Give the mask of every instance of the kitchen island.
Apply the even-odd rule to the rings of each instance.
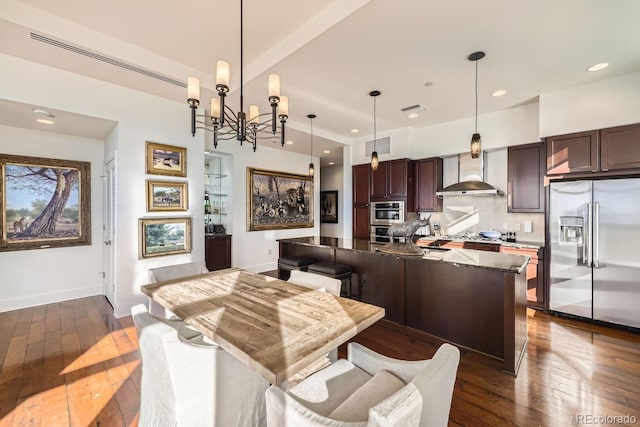
[[[314,236],[279,240],[280,256],[307,256],[319,260],[351,265],[353,271],[351,289],[351,297],[386,309],[385,319],[412,330],[427,334],[488,355],[503,361],[503,371],[516,375],[527,344],[526,281],[523,273],[528,262],[527,256],[464,249],[432,250],[422,256],[406,256],[383,253],[378,250],[380,246],[366,241]]]

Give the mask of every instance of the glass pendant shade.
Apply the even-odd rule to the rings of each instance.
[[[378,169],[379,163],[378,155],[377,151],[373,151],[371,157],[371,168],[374,172],[375,171]]]
[[[472,158],[479,158],[479,156],[481,152],[481,137],[479,133],[474,133],[471,140],[470,147],[470,153]]]
[[[223,60],[218,60],[216,66],[216,85],[221,85],[229,87],[230,81],[230,66],[228,62]]]
[[[315,164],[311,163],[309,165],[309,176],[312,177],[314,176],[315,170],[314,165]]]

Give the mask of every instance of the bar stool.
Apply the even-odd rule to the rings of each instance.
[[[307,271],[308,266],[316,262],[314,258],[302,256],[287,256],[278,258],[278,278],[282,280],[288,280],[290,275],[290,271],[294,270]]]
[[[351,278],[352,268],[348,265],[330,262],[317,262],[308,266],[308,272],[310,272],[327,276],[340,280],[343,284],[347,282],[345,293],[346,297],[351,297]]]

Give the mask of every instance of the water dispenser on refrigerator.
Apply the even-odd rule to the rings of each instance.
[[[560,234],[559,232],[559,245],[566,246],[583,246],[584,228],[584,217],[566,216],[561,216],[559,219]]]

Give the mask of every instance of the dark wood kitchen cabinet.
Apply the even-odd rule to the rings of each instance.
[[[526,268],[527,294],[527,304],[532,307],[545,308],[544,271],[544,248],[519,248],[502,246],[499,252],[521,255],[529,256],[530,260]]]
[[[414,180],[415,184],[414,201],[414,208],[415,212],[442,212],[442,199],[436,196],[436,192],[442,189],[443,183],[443,163],[442,158],[431,158],[416,160],[414,162]]]
[[[598,168],[598,130],[549,137],[545,138],[546,142],[546,161],[547,175],[555,175],[584,172],[596,172]]]
[[[356,165],[352,167],[353,212],[352,216],[353,224],[353,238],[358,239],[370,239],[370,219],[369,210],[370,188],[370,182],[371,172],[369,163],[361,165]]]
[[[508,212],[513,213],[544,213],[545,209],[544,176],[545,175],[544,162],[545,155],[544,144],[540,143],[534,143],[508,147],[508,171],[507,202]]]
[[[600,168],[603,172],[616,170],[633,169],[640,168],[640,124],[609,128],[600,130]]]
[[[413,207],[413,161],[408,159],[399,159],[388,161],[380,162],[377,171],[371,171],[371,188],[370,195],[371,201],[404,200],[411,203],[411,207]]]
[[[634,172],[640,169],[640,124],[634,124],[603,129],[546,138],[547,168],[547,175],[559,175],[577,173],[595,173],[607,175],[611,172],[617,173]]]
[[[223,269],[231,267],[231,235],[221,235],[205,234],[205,262],[208,270],[211,271]]]

